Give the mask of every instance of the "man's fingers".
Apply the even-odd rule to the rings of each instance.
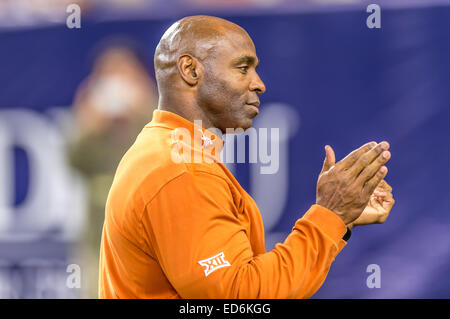
[[[339,162],[338,162],[336,166],[338,166],[341,168],[346,169],[352,166],[361,156],[369,151],[377,145],[377,143],[373,141],[368,143],[367,143],[352,152]]]
[[[390,146],[388,142],[384,141],[383,141],[367,152],[361,156],[359,158],[355,163],[349,170],[355,177],[357,176],[368,166],[377,158],[379,157],[381,153],[388,150]],[[376,169],[374,173],[378,170],[379,169]]]
[[[335,155],[334,151],[331,146],[327,145],[326,144],[325,149],[326,155],[321,172],[321,175],[324,171],[325,172],[330,169],[334,164],[335,166]]]
[[[387,196],[388,193],[384,191],[379,191],[377,190],[378,186],[377,187],[374,192],[373,195],[376,197],[382,197]]]
[[[383,179],[377,186],[374,191],[373,194],[376,198],[377,197],[385,198],[389,196],[392,197],[392,187]]]
[[[385,151],[380,155],[370,164],[364,168],[363,169],[356,179],[357,186],[358,185],[363,185],[374,176],[381,167],[390,159],[391,155],[389,151]],[[379,187],[378,183],[376,187]]]
[[[392,192],[392,187],[384,180],[383,179],[377,187],[379,189],[386,192]]]
[[[327,146],[326,148],[327,154],[326,152],[329,165],[329,167],[335,165],[335,154],[333,148],[331,146]]]
[[[363,192],[369,196],[373,193],[375,189],[380,182],[382,180],[383,180],[386,175],[388,171],[387,167],[386,166],[382,166],[371,179],[366,182],[363,188]]]

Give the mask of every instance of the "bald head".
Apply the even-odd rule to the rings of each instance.
[[[177,59],[184,54],[188,54],[202,61],[214,54],[215,51],[220,48],[220,43],[231,38],[237,34],[250,38],[246,31],[241,27],[229,21],[217,17],[207,16],[190,16],[177,21],[168,28],[162,37],[156,49],[154,59],[156,78],[159,86],[164,86],[164,81],[176,72]]]

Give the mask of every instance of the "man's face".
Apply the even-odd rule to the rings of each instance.
[[[226,38],[220,39],[212,56],[203,61],[204,75],[203,80],[199,83],[198,94],[198,101],[199,105],[207,115],[214,125],[225,133],[227,128],[241,128],[245,130],[252,126],[253,119],[259,112],[259,99],[258,94],[265,93],[265,87],[256,71],[258,60],[253,42],[248,35],[233,32]]]

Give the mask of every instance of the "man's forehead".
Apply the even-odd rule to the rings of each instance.
[[[258,60],[253,42],[248,35],[230,35],[225,36],[220,40],[216,43],[216,53],[221,56],[231,60],[233,62],[246,62],[248,63],[253,62],[257,65]]]

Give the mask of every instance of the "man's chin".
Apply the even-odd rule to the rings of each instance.
[[[241,133],[246,131],[253,126],[253,117],[247,117],[240,120],[242,121],[236,121],[236,123],[229,123],[229,128],[228,126],[225,130],[225,134]]]
[[[252,127],[253,123],[253,119],[248,119],[248,120],[241,124],[238,128],[239,129],[243,130],[244,132],[248,130],[248,129]]]

